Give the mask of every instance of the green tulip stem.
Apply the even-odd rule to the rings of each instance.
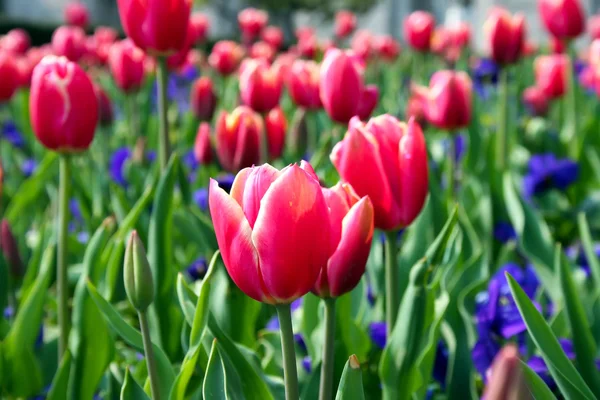
[[[456,159],[456,147],[454,133],[449,131],[448,147],[448,151],[446,156],[447,166],[446,171],[447,175],[446,180],[447,187],[448,199],[450,203],[450,208],[453,208],[455,200],[455,195],[456,187],[455,189],[456,168],[457,166],[455,161]]]
[[[573,64],[576,57],[572,48],[569,43],[569,61],[566,69],[567,79],[567,90],[565,102],[566,108],[565,112],[566,116],[564,122],[566,126],[565,132],[566,134],[564,138],[568,144],[568,153],[571,158],[575,160],[579,160],[581,134],[578,130],[577,90],[577,83],[575,79]]]
[[[58,347],[58,359],[60,361],[68,346],[69,326],[69,317],[68,302],[69,298],[67,276],[67,259],[68,251],[67,247],[68,235],[69,207],[68,207],[70,194],[71,174],[69,155],[61,154],[60,159],[58,208],[57,229],[58,240],[57,249],[57,275],[56,279],[57,283],[58,309],[59,340]]]
[[[160,393],[158,385],[159,381],[158,378],[157,367],[153,349],[147,316],[146,312],[138,312],[141,334],[142,332],[143,343],[146,360],[148,375],[150,382],[152,397],[153,400],[160,400]]]
[[[390,337],[396,320],[399,304],[399,293],[398,280],[399,272],[397,262],[397,231],[386,231],[385,250],[385,276],[386,298],[386,324],[388,338]]]
[[[498,119],[497,124],[498,128],[496,134],[496,163],[497,171],[501,173],[506,169],[508,161],[509,150],[508,125],[508,67],[503,65],[500,69],[498,107]]]
[[[157,57],[157,70],[158,92],[159,133],[159,158],[161,170],[165,170],[167,166],[170,154],[169,132],[167,110],[168,106],[167,101],[167,85],[168,75],[167,60],[165,56]]]
[[[335,334],[335,306],[336,298],[324,298],[323,301],[325,308],[325,332],[323,352],[323,358],[321,371],[319,397],[320,400],[332,400],[333,384],[334,360]]]
[[[280,328],[284,369],[285,396],[286,400],[299,400],[299,395],[298,382],[296,360],[295,349],[292,325],[290,304],[280,304],[276,306]]]

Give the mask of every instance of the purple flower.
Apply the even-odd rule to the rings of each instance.
[[[516,240],[517,238],[516,232],[512,225],[508,222],[501,221],[496,223],[494,227],[494,232],[493,232],[495,239],[502,243],[506,243],[512,240]]]
[[[296,343],[305,354],[307,351],[307,346],[303,336],[301,333],[295,333],[294,335],[294,339]]]
[[[527,362],[528,366],[541,377],[550,389],[554,390],[557,386],[552,376],[551,375],[545,362],[541,356],[532,356]],[[568,358],[572,360],[575,358],[575,354],[573,348],[572,342],[568,339],[561,338],[559,341],[563,350]]]
[[[11,320],[14,315],[14,307],[11,306],[7,306],[3,311],[3,315],[4,319]]]
[[[369,325],[369,334],[372,341],[378,348],[383,349],[385,348],[387,340],[387,335],[386,331],[387,327],[386,323],[382,321],[383,322],[374,322]]]
[[[487,372],[492,364],[494,358],[500,349],[500,346],[494,339],[487,335],[481,336],[481,334],[472,351],[472,358],[475,369],[478,371],[485,383],[487,380]]]
[[[7,121],[2,125],[1,137],[16,148],[21,148],[25,145],[25,141],[22,134],[19,131],[17,127],[13,121]]]
[[[530,198],[534,196],[545,192],[551,189],[555,189],[564,190],[577,180],[579,172],[579,167],[577,163],[569,159],[558,159],[550,152],[545,154],[533,155],[529,161],[528,168],[528,172],[523,179],[523,190],[525,198]]]
[[[208,189],[206,188],[201,188],[194,192],[193,197],[194,202],[200,209],[201,210],[205,212],[208,210]]]
[[[374,306],[376,301],[376,297],[373,291],[373,288],[371,284],[369,279],[367,277],[367,294],[366,292],[368,303],[371,305],[369,306]]]
[[[124,174],[124,167],[127,160],[131,157],[131,153],[130,149],[126,148],[120,148],[113,153],[109,162],[109,174],[112,180],[119,185],[125,187],[127,184]]]
[[[265,329],[270,330],[279,330],[280,326],[279,327],[279,322],[276,315],[267,322]],[[299,309],[302,305],[302,298],[300,298],[291,303],[291,312],[293,313]]]
[[[194,261],[191,265],[186,268],[186,272],[192,281],[196,281],[204,278],[208,268],[207,260],[203,256]]]
[[[21,166],[21,170],[26,178],[30,177],[35,171],[37,167],[37,162],[33,159],[26,159],[22,162]]]
[[[189,170],[194,171],[196,170],[199,164],[197,162],[193,151],[189,151],[184,155],[182,159],[183,163],[187,166]]]
[[[302,358],[302,365],[304,369],[307,373],[310,373],[312,370],[312,361],[309,355]]]
[[[455,151],[454,158],[455,162],[459,162],[464,154],[466,145],[465,140],[465,136],[461,134],[457,134],[446,140],[445,139],[443,144],[446,151],[449,152],[450,150],[450,141],[452,140],[454,143],[454,153]]]
[[[473,86],[477,95],[483,99],[488,99],[490,94],[489,85],[496,85],[498,80],[499,68],[495,62],[489,59],[481,59],[477,60],[472,69]]]
[[[437,345],[435,358],[432,375],[435,380],[439,382],[442,387],[444,387],[446,379],[448,366],[448,362],[449,358],[448,349],[443,341],[440,340]]]
[[[220,187],[228,193],[230,192],[235,176],[231,174],[226,174],[220,176],[216,178],[215,179]]]
[[[566,253],[569,258],[578,266],[585,272],[586,276],[590,276],[590,266],[586,255],[580,243],[579,245],[572,246],[566,249]],[[600,258],[600,244],[594,244],[594,252],[597,258]]]

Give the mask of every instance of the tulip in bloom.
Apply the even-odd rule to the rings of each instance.
[[[0,38],[0,50],[4,50],[14,54],[24,55],[30,47],[30,37],[28,33],[24,30],[19,28],[11,29],[7,34]]]
[[[368,196],[360,198],[349,184],[340,182],[330,189],[323,188],[322,191],[330,211],[329,216],[332,254],[327,262],[323,267],[312,291],[320,297],[338,297],[349,292],[356,287],[365,271],[366,264],[370,251],[374,228],[374,212],[373,205]]]
[[[65,57],[71,61],[76,62],[84,55],[86,48],[86,39],[84,30],[77,26],[61,26],[55,30],[52,36],[52,46],[53,50],[56,55]]]
[[[194,148],[194,157],[197,163],[205,165],[211,163],[213,159],[213,153],[211,141],[210,136],[210,124],[207,122],[202,122],[199,126],[195,141]]]
[[[409,15],[405,21],[404,26],[404,35],[407,42],[414,50],[424,52],[428,51],[430,48],[432,35],[435,28],[435,19],[432,14],[424,11],[415,11]]]
[[[368,120],[376,107],[378,103],[379,97],[379,91],[377,85],[370,85],[365,87],[360,98],[358,107],[357,112],[357,116],[362,120]]]
[[[78,1],[72,1],[68,3],[64,11],[64,16],[66,24],[79,27],[84,29],[88,26],[89,22],[89,13],[86,5]]]
[[[536,116],[543,116],[547,113],[549,104],[547,97],[542,90],[537,87],[533,86],[526,89],[523,93],[523,101],[530,113]]]
[[[406,124],[389,115],[381,115],[370,120],[366,125],[354,117],[350,122],[349,129],[342,141],[336,144],[330,156],[343,181],[349,183],[359,196],[369,196],[373,204],[375,215],[375,227],[384,230],[396,230],[410,225],[420,212],[424,205],[428,190],[428,169],[426,143],[420,126],[412,119]]]
[[[263,41],[267,43],[273,48],[277,50],[280,49],[283,44],[284,40],[284,36],[283,32],[280,27],[274,26],[267,26],[262,32],[261,37]]]
[[[584,32],[585,28],[585,16],[583,8],[579,0],[538,0],[539,13],[544,24],[549,33],[555,37],[561,39],[571,39],[575,38]]]
[[[301,166],[291,165],[280,171],[267,164],[257,167],[247,168],[239,172],[233,184],[230,195],[220,188],[215,180],[211,180],[209,194],[209,207],[223,261],[231,278],[244,293],[255,300],[271,304],[288,304],[310,291],[331,254],[331,236],[329,226],[329,210],[317,178],[309,164],[302,162]]]
[[[199,44],[204,43],[207,37],[208,32],[210,27],[210,22],[207,16],[201,13],[197,12],[191,15],[189,23],[192,33],[192,44]]]
[[[592,40],[599,39],[600,39],[600,14],[598,14],[590,17],[588,21],[588,30]]]
[[[283,153],[287,128],[287,123],[285,115],[281,109],[278,107],[271,110],[265,117],[265,122],[268,146],[268,150],[270,159],[275,159],[280,158]]]
[[[30,116],[33,129],[38,139],[46,148],[65,153],[79,152],[87,149],[91,143],[93,139],[98,118],[98,102],[92,82],[86,73],[75,63],[68,60],[64,57],[46,56],[35,68],[33,73],[29,103]]]
[[[385,61],[391,62],[396,60],[399,55],[401,51],[400,45],[392,36],[388,35],[384,35],[375,37],[373,41],[373,47],[378,57]]]
[[[502,64],[511,64],[516,62],[521,57],[525,38],[525,20],[523,14],[517,14],[513,17],[504,9],[497,7],[492,12],[485,23],[484,28],[492,59],[497,63]]]
[[[283,83],[281,78],[276,69],[268,66],[265,62],[258,60],[246,60],[241,72],[239,84],[240,88],[240,95],[244,104],[250,107],[257,112],[262,113],[268,112],[279,104]]]
[[[116,84],[123,92],[128,93],[137,92],[143,83],[145,72],[145,61],[146,57],[143,51],[134,45],[130,39],[126,39],[111,46],[108,61],[110,71]]]
[[[197,79],[192,85],[190,93],[190,97],[191,108],[197,118],[203,121],[208,121],[212,119],[216,107],[217,99],[216,95],[214,91],[213,84],[210,78],[206,76],[204,76]]]
[[[136,45],[147,53],[153,55],[169,55],[182,50],[185,46],[191,10],[191,0],[117,0],[121,23],[127,36],[131,38]]]
[[[20,80],[20,72],[11,54],[5,51],[0,50],[0,104],[9,101],[19,86]]]
[[[225,169],[231,172],[236,172],[243,168],[252,166],[259,163],[261,158],[261,139],[264,134],[264,125],[261,116],[248,107],[244,106],[239,106],[228,115],[226,111],[222,111],[218,118],[216,125],[216,145],[217,155],[220,162]]]
[[[339,38],[346,38],[356,29],[357,21],[355,14],[350,11],[345,10],[341,10],[336,13],[335,18],[335,35]]]
[[[243,50],[236,42],[230,41],[220,41],[215,44],[209,57],[209,64],[222,75],[226,76],[231,74],[236,71],[243,56]]]
[[[238,13],[238,22],[245,42],[249,43],[257,38],[268,23],[268,15],[265,11],[252,8],[247,8]]]
[[[563,54],[559,54],[555,55],[550,55],[538,56],[534,63],[534,67],[536,84],[548,98],[553,99],[561,97],[565,94],[568,83],[567,74],[570,68],[569,65],[569,57]]]
[[[298,60],[294,61],[290,70],[288,77],[287,85],[289,93],[293,101],[299,106],[305,109],[314,110],[322,107],[319,92],[319,65],[315,62],[311,60]]]

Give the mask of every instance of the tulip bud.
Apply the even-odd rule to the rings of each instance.
[[[192,85],[190,93],[190,97],[191,108],[197,118],[203,121],[209,121],[212,119],[216,106],[217,98],[213,88],[213,83],[209,77],[204,76],[197,79]]]
[[[0,224],[0,246],[3,255],[8,264],[12,276],[16,278],[23,278],[25,271],[20,255],[17,242],[14,236],[7,220],[3,219]]]
[[[383,35],[375,38],[373,42],[373,46],[378,57],[385,61],[391,62],[396,60],[399,55],[401,51],[400,45],[392,36],[388,35]]]
[[[143,313],[152,303],[154,299],[154,285],[151,267],[148,261],[144,246],[135,230],[131,234],[126,248],[124,262],[124,285],[129,301],[138,312]]]
[[[98,118],[98,103],[91,80],[81,67],[63,57],[47,56],[34,68],[29,102],[30,116],[33,129],[38,139],[46,148],[60,152],[67,153],[83,151],[89,147],[93,139]]]
[[[414,11],[406,18],[404,25],[404,34],[406,42],[416,51],[427,52],[430,48],[432,35],[435,28],[435,19],[432,14],[422,11]]]
[[[210,22],[207,16],[201,13],[197,12],[191,15],[189,23],[193,32],[192,37],[192,44],[200,44],[205,42],[210,26]]]
[[[514,345],[510,344],[501,349],[496,356],[490,371],[491,375],[488,379],[488,383],[483,397],[487,400],[524,400],[531,399],[531,394],[525,383],[524,377],[521,369],[518,351]]]
[[[355,14],[350,11],[345,10],[341,10],[336,13],[335,18],[335,35],[339,38],[344,38],[349,36],[356,28],[357,20]]]
[[[243,168],[251,166],[260,163],[261,145],[261,138],[264,133],[264,125],[261,117],[246,106],[239,106],[228,115],[226,111],[222,111],[218,118],[216,126],[216,149],[218,158],[223,167],[228,171],[235,172]]]
[[[269,157],[273,160],[281,157],[284,148],[287,129],[287,122],[284,114],[281,109],[278,107],[271,110],[265,117],[265,123],[267,136]]]
[[[313,59],[316,57],[318,49],[318,45],[316,36],[302,36],[299,40],[297,46],[297,50],[299,54],[303,57],[307,59]]]
[[[95,84],[94,89],[97,97],[99,108],[99,122],[101,126],[108,126],[112,124],[113,118],[113,113],[111,101],[105,92],[100,85]]]
[[[268,14],[264,11],[253,8],[246,8],[238,13],[238,22],[245,43],[250,43],[257,38],[268,23]]]
[[[360,58],[365,63],[370,57],[372,53],[373,49],[373,36],[370,31],[366,30],[359,30],[353,37],[351,43],[351,47],[354,54]]]
[[[484,28],[492,59],[499,64],[511,64],[516,62],[521,57],[525,38],[525,20],[523,15],[517,14],[513,17],[504,9],[498,7],[494,9],[485,23]]]
[[[213,47],[209,59],[209,64],[222,75],[227,76],[236,71],[243,56],[243,50],[236,42],[230,41],[218,41]]]
[[[274,26],[267,26],[262,32],[261,37],[264,42],[268,44],[276,51],[280,49],[283,44],[284,40],[284,36],[283,32],[280,27]]]
[[[343,180],[351,185],[359,196],[370,196],[375,212],[375,226],[383,230],[396,230],[410,225],[419,214],[424,204],[428,191],[428,166],[425,140],[420,127],[412,118],[408,125],[389,115],[381,115],[370,120],[366,125],[356,118],[350,122],[349,129],[342,141],[336,144],[330,156],[332,162]]]
[[[63,56],[71,61],[78,62],[85,52],[85,43],[86,39],[84,30],[77,26],[61,26],[55,30],[52,36],[52,46],[54,53],[58,56]]]
[[[20,72],[12,56],[7,52],[0,50],[0,103],[7,102],[11,99],[18,87],[20,82]]]
[[[0,38],[0,49],[7,51],[11,53],[20,55],[24,55],[30,47],[30,37],[28,33],[24,30],[19,28],[11,29],[7,34]]]
[[[276,69],[268,66],[266,63],[259,60],[246,60],[241,71],[239,83],[240,89],[240,95],[243,103],[259,113],[265,113],[277,106],[279,104],[282,88],[282,81]]]
[[[554,37],[562,39],[571,39],[575,38],[585,31],[585,17],[583,8],[578,0],[538,0],[539,12],[545,27]]]
[[[547,97],[542,90],[534,86],[526,89],[523,93],[523,101],[531,114],[535,116],[542,116],[546,115],[549,106]]]
[[[599,39],[600,39],[600,14],[598,14],[590,17],[588,21],[588,30],[592,40]]]
[[[321,108],[321,101],[319,93],[319,65],[315,62],[311,60],[299,60],[294,61],[289,72],[287,85],[289,93],[293,101],[299,106],[309,110],[312,110]]]
[[[185,47],[191,11],[191,0],[117,0],[118,7],[121,23],[128,37],[132,39],[136,46],[151,55],[167,55],[175,53],[181,50]]]
[[[140,48],[136,47],[130,39],[126,39],[111,46],[108,60],[110,71],[117,86],[125,93],[133,93],[138,91],[143,84],[145,72],[145,61],[146,57],[144,53]]]
[[[553,99],[561,97],[565,94],[568,83],[567,82],[567,72],[569,69],[569,57],[563,54],[554,55],[538,56],[534,62],[534,66],[536,85],[548,98]]]
[[[379,95],[379,91],[377,85],[370,85],[365,87],[360,98],[357,113],[358,117],[362,120],[367,120],[371,115],[376,107],[378,103]]]
[[[68,3],[64,11],[64,16],[66,24],[84,29],[88,26],[89,22],[89,13],[86,5],[76,0]]]
[[[213,153],[210,135],[210,124],[207,122],[202,122],[199,126],[195,141],[194,150],[194,155],[195,159],[199,164],[206,165],[211,163],[213,158]]]

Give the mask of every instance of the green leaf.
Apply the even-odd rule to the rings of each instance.
[[[595,397],[581,376],[566,355],[557,339],[552,332],[548,324],[527,295],[511,275],[507,273],[506,275],[512,294],[529,333],[533,341],[540,352],[551,374],[555,380],[563,395],[568,399],[585,399],[594,400]]]
[[[600,262],[595,252],[587,220],[584,213],[580,213],[578,216],[578,224],[581,241],[588,263],[597,293],[600,293]]]
[[[173,218],[174,225],[180,235],[187,238],[192,242],[198,245],[201,252],[206,253],[216,250],[218,247],[215,234],[210,219],[203,214],[193,212],[189,209],[182,208],[175,211]]]
[[[191,327],[193,323],[195,311],[195,305],[198,297],[189,286],[186,281],[182,273],[179,273],[177,280],[177,292],[180,305],[187,323]]]
[[[52,382],[51,388],[47,396],[47,400],[62,400],[68,398],[68,387],[70,371],[71,371],[72,357],[70,351],[67,349],[62,359],[58,370]]]
[[[120,400],[150,400],[149,397],[131,375],[128,367],[125,372],[125,376],[123,384],[120,395]]]
[[[228,388],[226,370],[219,352],[217,344],[217,340],[214,340],[212,344],[207,368],[203,384],[202,392],[204,400],[227,400],[231,398]]]
[[[211,282],[216,266],[217,260],[221,252],[217,250],[211,260],[206,274],[201,284],[200,290],[193,320],[191,333],[190,336],[190,348],[197,346],[200,346],[205,333],[208,322],[210,312],[209,311],[209,305],[211,286]]]
[[[368,357],[368,353],[371,347],[371,341],[367,333],[358,324],[355,317],[352,315],[351,302],[352,301],[351,297],[352,293],[348,293],[336,299],[336,322],[337,326],[336,330],[341,337],[347,351],[350,352],[354,351],[358,357],[365,359]]]
[[[28,397],[36,395],[43,389],[43,382],[42,373],[40,366],[33,349],[24,347],[7,346],[5,342],[3,346],[5,362],[4,369],[5,375],[3,378],[6,392],[15,397]]]
[[[193,374],[194,374],[200,353],[205,351],[202,345],[199,345],[189,350],[181,366],[179,373],[176,378],[170,393],[170,400],[184,400],[186,397],[186,390]],[[201,377],[197,377],[194,379],[201,379]]]
[[[344,368],[337,392],[336,400],[365,400],[362,379],[362,372],[356,355],[351,355]]]
[[[440,232],[437,236],[435,240],[430,246],[425,254],[425,258],[428,260],[430,265],[437,265],[441,263],[448,243],[451,237],[453,229],[457,222],[458,218],[458,207],[454,207],[449,217],[444,226]]]
[[[556,397],[548,387],[539,375],[528,366],[525,362],[521,361],[521,366],[524,378],[527,386],[532,396],[536,400],[556,400]]]
[[[150,201],[154,195],[156,186],[153,184],[146,188],[138,200],[133,207],[129,212],[122,220],[119,225],[118,229],[114,236],[114,237],[124,241],[128,234],[134,228],[137,223],[143,212],[147,207]]]

